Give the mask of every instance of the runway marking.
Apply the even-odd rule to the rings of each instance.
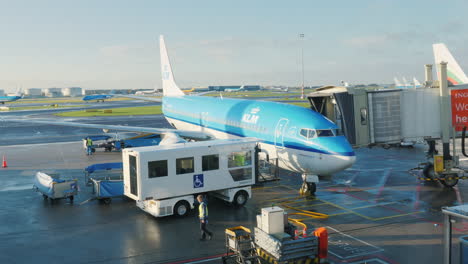
[[[338,235],[334,234],[329,235],[329,252],[335,256],[341,259],[347,259],[370,255],[373,254],[384,251],[382,248],[376,246],[357,238],[350,235],[344,233],[336,229],[329,226],[325,226],[328,229],[334,230],[339,235],[337,240],[332,239]],[[349,243],[345,241],[350,239],[361,243],[364,245],[354,246]]]
[[[187,264],[191,264],[200,263],[217,260],[221,259],[221,258],[227,254],[225,254],[225,253],[212,256],[190,259],[173,262],[168,262],[165,264],[183,264],[181,263]]]
[[[354,211],[350,209],[348,209],[328,201],[320,200],[331,205],[340,209],[344,210],[361,217],[372,221],[372,218],[361,214]]]

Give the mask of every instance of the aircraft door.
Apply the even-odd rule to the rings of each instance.
[[[284,136],[288,122],[289,122],[289,120],[285,118],[283,118],[278,121],[278,122],[275,129],[275,141],[274,141],[276,148],[281,149],[285,148],[284,147]]]

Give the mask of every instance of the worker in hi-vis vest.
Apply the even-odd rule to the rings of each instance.
[[[86,140],[87,151],[87,155],[92,155],[92,147],[93,143],[92,139],[88,137]]]
[[[206,240],[206,235],[208,235],[208,239],[211,240],[214,234],[207,229],[208,217],[208,208],[206,204],[203,200],[203,196],[198,194],[197,199],[199,203],[199,216],[200,226],[201,236],[200,241],[202,241]]]

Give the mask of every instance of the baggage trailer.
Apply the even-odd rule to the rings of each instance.
[[[48,198],[52,201],[59,199],[64,199],[68,198],[70,201],[74,201],[74,197],[78,192],[78,186],[77,179],[67,180],[59,179],[58,175],[49,175],[45,173],[41,172],[37,172],[35,176],[34,181],[33,189],[39,192],[43,195],[44,199],[48,199]]]
[[[115,197],[123,197],[123,178],[121,170],[122,170],[123,166],[122,162],[117,162],[115,163],[106,163],[94,164],[89,166],[85,168],[85,177],[87,184],[91,184],[93,186],[93,190],[94,198],[107,204],[111,204],[111,199]],[[112,170],[113,174],[109,172]],[[98,173],[98,175],[94,174],[92,173]]]
[[[251,186],[255,184],[255,161],[257,138],[243,138],[241,139],[230,139],[206,141],[136,148],[124,149],[122,155],[124,170],[124,195],[136,201],[137,206],[146,212],[156,217],[174,215],[183,216],[193,209],[196,195],[205,193],[231,203],[237,206],[243,206],[251,196]]]

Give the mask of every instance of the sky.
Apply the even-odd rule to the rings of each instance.
[[[17,89],[78,86],[88,89],[152,89],[161,87],[158,37],[164,34],[176,81],[180,87],[251,84],[301,86],[301,49],[303,53],[305,85],[339,84],[341,80],[354,84],[391,83],[394,77],[410,79],[414,76],[422,82],[424,78],[424,64],[433,62],[432,43],[445,42],[463,69],[468,69],[468,20],[464,19],[468,8],[468,0],[435,1],[431,0],[384,0],[324,1],[302,0],[295,1],[259,0],[214,1],[104,0],[29,0],[0,0],[0,89],[12,92]],[[304,34],[303,40],[298,34]]]

